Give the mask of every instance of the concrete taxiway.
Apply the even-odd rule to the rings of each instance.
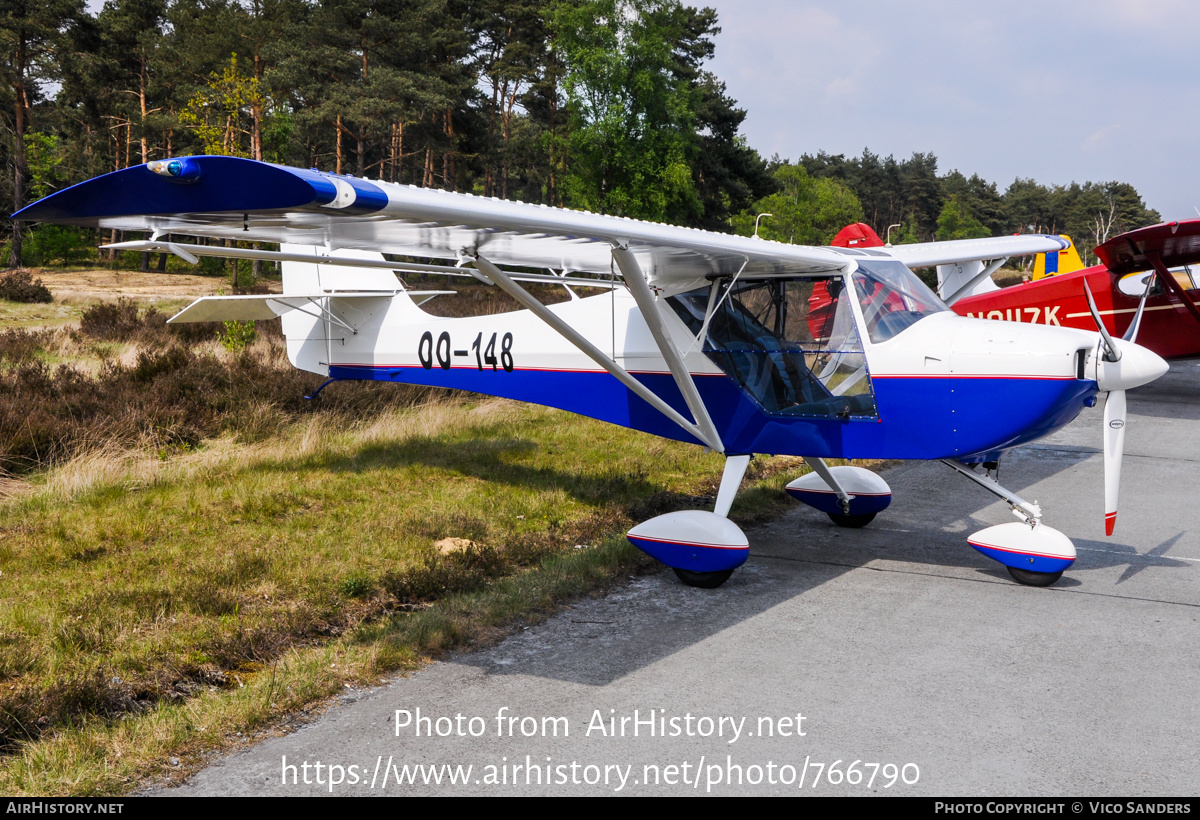
[[[969,532],[1014,519],[1006,506],[939,463],[907,463],[884,472],[894,492],[893,505],[864,530],[836,529],[823,514],[800,506],[770,525],[750,531],[751,559],[724,587],[710,591],[682,587],[670,572],[633,580],[603,599],[584,601],[486,651],[463,654],[377,689],[355,693],[308,727],[231,755],[169,793],[193,795],[888,794],[915,795],[1196,795],[1200,790],[1200,480],[1200,363],[1185,362],[1154,384],[1130,393],[1120,513],[1115,536],[1104,537],[1100,406],[1050,439],[1010,452],[1002,466],[1001,482],[1044,508],[1045,522],[1072,537],[1080,557],[1060,582],[1048,589],[1025,588],[965,543]]]

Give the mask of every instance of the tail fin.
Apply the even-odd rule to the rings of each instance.
[[[1061,251],[1040,254],[1036,256],[1032,275],[1032,279],[1036,280],[1049,276],[1068,273],[1081,270],[1085,267],[1071,238],[1066,235],[1059,235],[1069,243],[1067,248]]]
[[[402,287],[393,271],[376,268],[360,268],[341,265],[337,266],[298,262],[282,262],[283,294],[306,294],[317,293],[327,290],[352,291],[401,291]],[[339,257],[360,258],[366,260],[383,261],[383,255],[377,252],[342,249],[331,254]],[[292,253],[313,252],[312,246],[281,244],[279,250]]]
[[[858,222],[848,225],[840,230],[830,244],[834,247],[883,247],[885,243],[874,231],[871,227],[864,223]]]

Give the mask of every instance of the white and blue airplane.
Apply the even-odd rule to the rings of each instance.
[[[686,585],[719,587],[748,557],[748,540],[726,515],[753,454],[802,455],[814,471],[789,484],[788,492],[846,527],[862,527],[890,504],[892,494],[882,477],[858,466],[827,466],[825,459],[937,459],[1006,501],[1019,520],[970,535],[970,545],[1006,566],[1019,583],[1042,586],[1055,582],[1077,557],[1069,537],[1041,522],[1041,508],[999,485],[993,476],[1002,452],[1060,429],[1105,392],[1105,517],[1115,517],[1125,418],[1125,390],[1156,380],[1168,367],[1160,357],[1134,343],[1082,330],[963,318],[950,311],[911,271],[912,267],[977,263],[1063,248],[1057,236],[1016,236],[878,248],[805,247],[633,220],[374,181],[229,157],[201,156],[156,161],[101,176],[48,196],[17,213],[15,219],[145,231],[152,237],[111,247],[173,253],[193,263],[203,255],[280,261],[283,269],[283,295],[202,297],[170,320],[176,322],[281,318],[291,363],[332,380],[373,380],[461,389],[554,407],[710,449],[727,457],[714,509],[672,512],[634,526],[630,542],[674,569]],[[407,271],[468,275],[501,289],[525,308],[515,312],[466,318],[435,318],[419,306],[445,291],[411,290],[397,277]],[[231,248],[177,241],[180,235],[280,244],[278,251]],[[570,300],[545,307],[523,285],[547,281],[568,289]],[[604,288],[603,294],[580,298],[572,287]]]

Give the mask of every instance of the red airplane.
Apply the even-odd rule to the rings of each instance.
[[[1102,264],[1071,273],[1055,275],[1001,289],[979,290],[992,285],[985,273],[990,266],[943,266],[939,271],[939,294],[961,316],[1064,326],[1088,330],[1096,330],[1084,283],[1093,295],[1097,311],[1109,335],[1130,337],[1164,358],[1200,357],[1200,269],[1193,273],[1188,266],[1200,262],[1200,218],[1150,226],[1120,234],[1094,249]],[[831,244],[841,247],[881,247],[885,243],[867,226],[858,222],[842,230]],[[1139,327],[1131,330],[1145,298]]]

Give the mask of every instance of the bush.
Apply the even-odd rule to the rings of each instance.
[[[226,259],[214,257],[201,257],[198,265],[200,275],[215,276],[226,275],[227,271]]]
[[[122,298],[115,302],[101,302],[86,308],[81,315],[80,330],[87,337],[105,341],[123,342],[130,341],[143,328],[143,322],[140,316],[137,303],[127,298]]]
[[[41,279],[33,280],[31,272],[27,270],[15,270],[0,277],[0,298],[15,302],[28,303],[48,303],[53,302],[53,296]]]
[[[28,330],[16,328],[11,328],[0,332],[0,362],[7,361],[14,364],[35,359],[38,353],[44,351],[54,336],[54,331],[48,330]]]
[[[511,571],[510,564],[501,552],[490,546],[474,545],[465,551],[443,555],[429,555],[422,566],[386,573],[381,579],[382,586],[402,604],[428,603],[449,595],[467,593],[483,588],[493,579]]]
[[[223,332],[221,336],[222,343],[226,350],[233,352],[239,352],[254,341],[257,335],[254,321],[224,321],[223,326]]]
[[[227,359],[185,347],[156,312],[157,325],[147,320],[130,332],[128,307],[99,313],[111,321],[88,324],[108,337],[127,335],[141,346],[132,366],[109,360],[95,376],[66,365],[52,368],[31,354],[43,341],[22,334],[0,335],[8,364],[0,369],[0,473],[23,473],[63,461],[99,445],[146,446],[165,451],[195,446],[204,439],[228,432],[250,441],[306,413],[335,412],[349,418],[372,418],[387,407],[415,404],[429,394],[426,388],[377,383],[358,383],[331,387],[314,403],[302,398],[316,386],[317,377],[289,365],[281,338],[266,336],[268,344],[246,349]],[[203,328],[212,340],[211,325],[184,325],[188,328]]]

